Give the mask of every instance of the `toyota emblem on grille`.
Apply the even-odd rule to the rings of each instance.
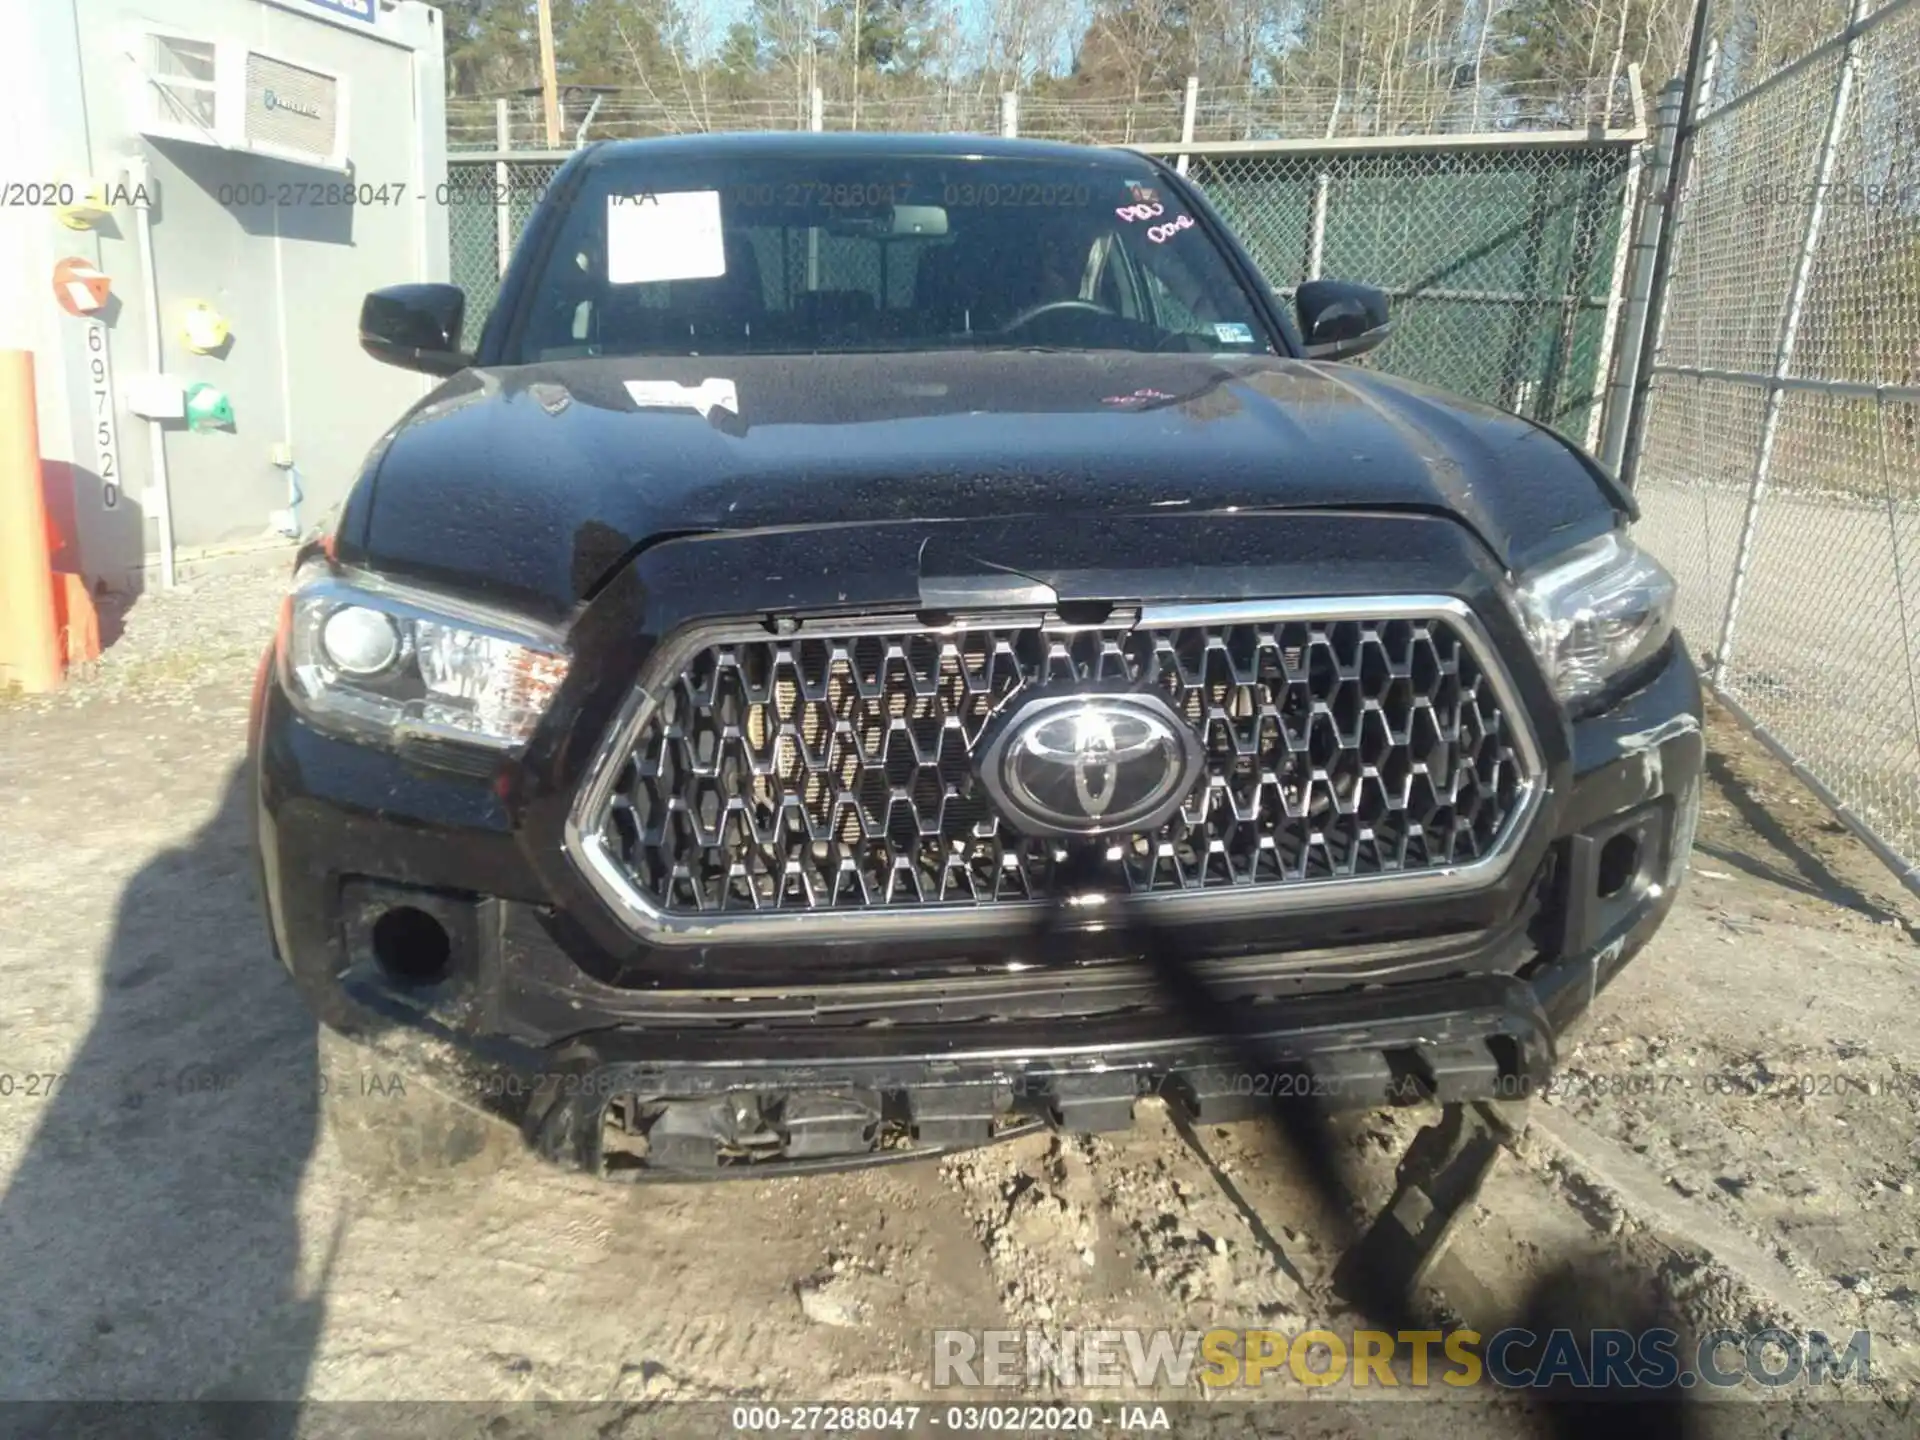
[[[1157,693],[1073,693],[1032,696],[1004,713],[980,755],[980,775],[1007,822],[1027,834],[1077,836],[1150,830],[1164,823],[1191,791],[1202,772],[1203,758],[1195,731]]]

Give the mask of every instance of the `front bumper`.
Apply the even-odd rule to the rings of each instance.
[[[675,953],[670,969],[636,942],[615,940],[584,898],[556,882],[553,852],[502,775],[459,774],[327,736],[307,724],[263,665],[252,731],[263,885],[277,951],[322,1019],[369,1046],[368,1068],[404,1072],[516,1125],[541,1154],[595,1173],[639,1177],[764,1167],[831,1168],[913,1157],[1051,1125],[1086,1131],[1127,1126],[1138,1097],[1156,1093],[1199,1122],[1235,1118],[1291,1097],[1335,1106],[1526,1097],[1551,1073],[1556,1038],[1655,932],[1671,905],[1697,813],[1703,756],[1698,678],[1678,641],[1655,674],[1610,710],[1566,725],[1552,795],[1507,880],[1444,906],[1389,907],[1273,926],[1264,938],[1180,954],[1196,926],[1161,937],[1123,930],[1067,936],[1041,930],[958,951],[937,945]]]

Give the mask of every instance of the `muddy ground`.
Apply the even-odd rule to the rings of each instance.
[[[319,1081],[344,1077],[263,943],[238,777],[248,683],[272,620],[277,574],[217,578],[138,604],[100,671],[54,699],[0,701],[0,1379],[0,1399],[458,1399],[496,1410],[494,1433],[519,1433],[526,1399],[596,1402],[556,1418],[598,1435],[648,1434],[676,1400],[925,1400],[934,1328],[1302,1327],[1343,1321],[1311,1203],[1261,1125],[1183,1129],[1151,1101],[1131,1134],[1094,1140],[1039,1137],[958,1157],[848,1176],[707,1186],[609,1187],[494,1154],[426,1186],[373,1185],[343,1160],[322,1117]],[[1770,1434],[1896,1433],[1920,1363],[1920,983],[1914,907],[1887,875],[1764,752],[1716,719],[1711,782],[1694,872],[1666,929],[1568,1042],[1565,1080],[1488,1186],[1438,1279],[1450,1307],[1480,1324],[1511,1309],[1531,1282],[1567,1258],[1592,1257],[1673,1302],[1690,1323],[1872,1329],[1874,1383],[1853,1406],[1815,1405],[1798,1389],[1762,1396]],[[1418,1405],[1308,1406],[1289,1413],[1289,1434],[1528,1434],[1521,1411],[1427,1393]],[[1373,1184],[1385,1181],[1420,1114],[1356,1116],[1341,1141]]]

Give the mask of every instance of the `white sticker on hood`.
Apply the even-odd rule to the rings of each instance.
[[[723,378],[706,378],[697,385],[687,385],[671,380],[627,381],[624,386],[634,404],[641,408],[691,409],[708,418],[715,408],[727,410],[737,416],[740,412],[735,381]]]
[[[727,272],[718,190],[609,196],[607,220],[607,279],[612,285],[721,277]]]

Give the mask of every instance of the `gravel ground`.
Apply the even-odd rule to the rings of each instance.
[[[187,579],[171,592],[155,590],[132,601],[109,595],[99,601],[103,652],[99,659],[75,671],[64,690],[30,697],[0,692],[0,704],[22,713],[48,713],[134,701],[143,707],[217,709],[234,703],[233,676],[249,676],[273,632],[291,568],[293,549],[254,556],[244,568]]]
[[[519,1433],[526,1399],[593,1402],[560,1418],[599,1435],[655,1433],[666,1401],[926,1398],[935,1327],[1261,1326],[1289,1330],[1343,1320],[1313,1203],[1259,1124],[1186,1130],[1150,1101],[1132,1133],[1098,1140],[1043,1136],[936,1161],[840,1177],[698,1186],[607,1187],[501,1154],[410,1189],[369,1183],[345,1164],[319,1114],[319,1077],[339,1064],[264,950],[238,778],[247,687],[285,579],[278,567],[140,600],[97,671],[55,698],[0,700],[0,984],[9,1000],[0,1072],[16,1077],[0,1107],[0,1397],[464,1399],[492,1409],[495,1434]],[[1668,927],[1571,1041],[1566,1080],[1488,1187],[1436,1277],[1436,1299],[1465,1319],[1510,1313],[1534,1282],[1569,1260],[1592,1259],[1660,1294],[1698,1327],[1767,1321],[1873,1331],[1876,1394],[1904,1403],[1920,1365],[1916,990],[1914,914],[1886,878],[1765,755],[1716,721],[1713,783],[1695,872]],[[1494,1436],[1529,1432],[1519,1409],[1424,1393],[1430,1405],[1306,1406],[1293,1433]],[[1340,1140],[1365,1197],[1382,1195],[1420,1113],[1355,1116]],[[1782,1391],[1764,1408],[1770,1433],[1860,1433],[1887,1413],[1872,1405],[1810,1409],[1803,1394]]]
[[[1654,1172],[1667,1192],[1692,1202],[1752,1241],[1836,1315],[1912,1348],[1920,1336],[1920,1038],[1911,1021],[1920,1006],[1920,959],[1912,898],[1759,746],[1729,722],[1713,725],[1713,779],[1687,899],[1659,940],[1659,958],[1630,967],[1567,1055],[1557,1109],[1620,1144]]]

